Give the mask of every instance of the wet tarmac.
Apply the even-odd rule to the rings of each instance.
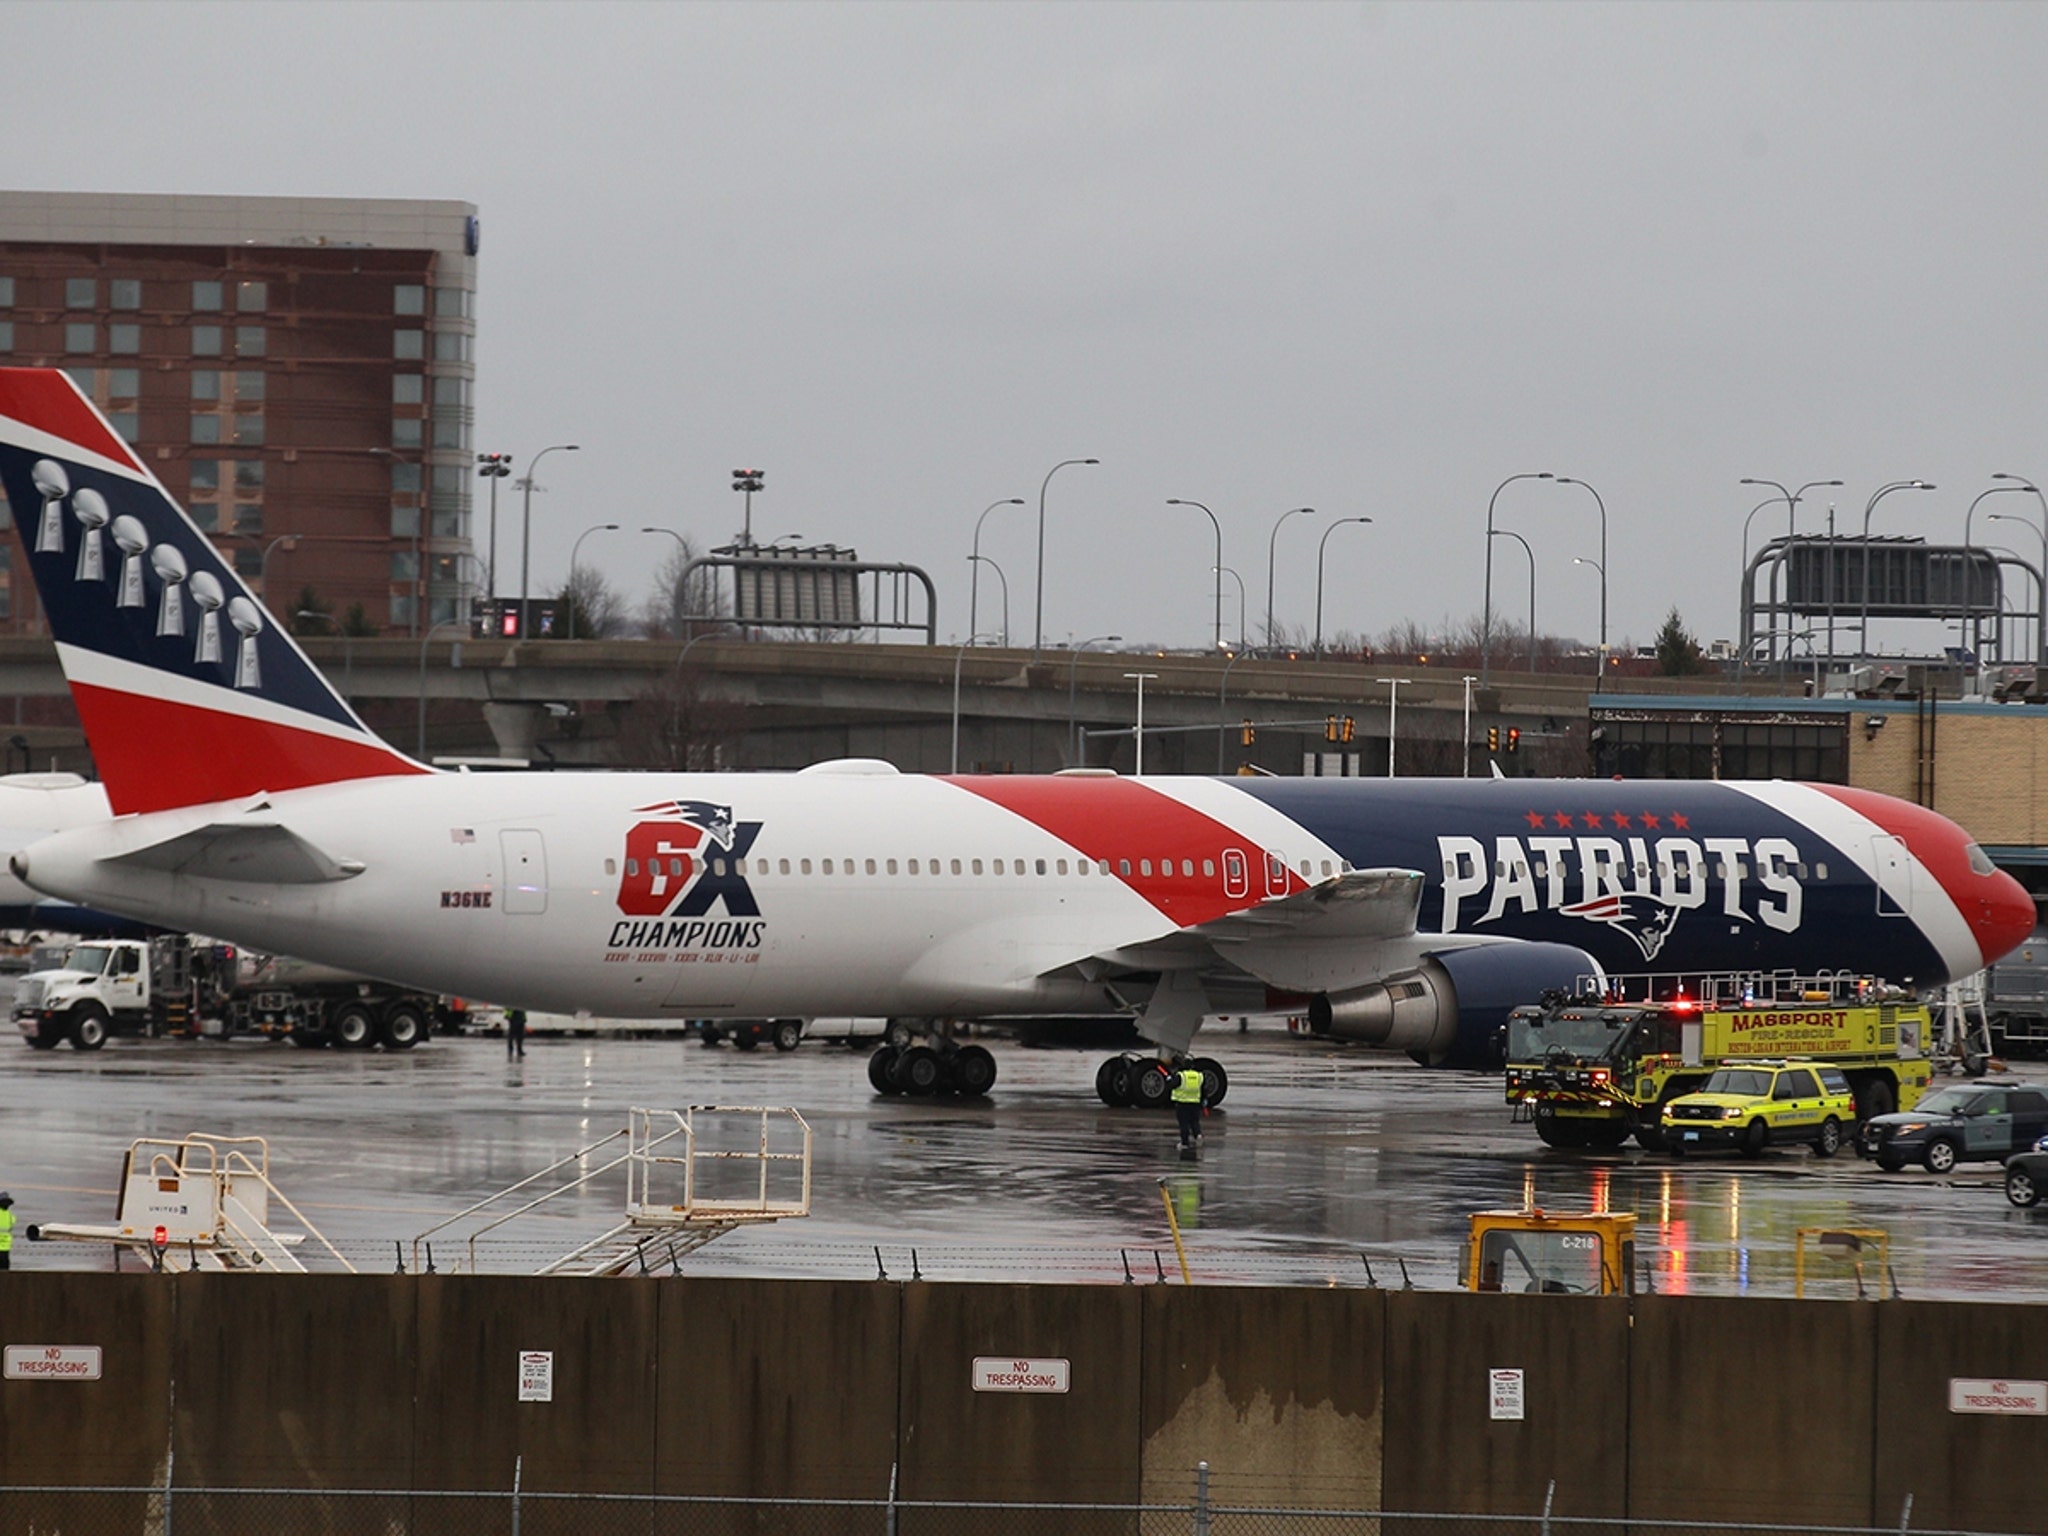
[[[1202,1043],[1232,1074],[1228,1103],[1209,1117],[1199,1153],[1180,1154],[1170,1114],[1103,1108],[1091,1088],[1103,1050],[1037,1050],[991,1039],[1001,1078],[987,1101],[877,1098],[865,1078],[866,1051],[810,1040],[794,1053],[708,1048],[685,1038],[535,1037],[518,1063],[494,1037],[440,1038],[410,1053],[305,1051],[263,1041],[114,1041],[94,1055],[0,1042],[0,1185],[14,1192],[18,1221],[110,1222],[121,1158],[131,1138],[205,1132],[268,1138],[273,1181],[358,1269],[393,1270],[421,1231],[623,1126],[629,1106],[792,1105],[814,1129],[812,1215],[735,1232],[678,1261],[686,1273],[907,1278],[945,1279],[1122,1282],[1126,1263],[1141,1284],[1176,1272],[1163,1195],[1173,1203],[1197,1283],[1367,1284],[1450,1287],[1468,1213],[1503,1206],[1630,1210],[1659,1291],[1790,1294],[1800,1228],[1879,1229],[1889,1234],[1889,1276],[1867,1255],[1863,1284],[1912,1297],[2040,1299],[2048,1292],[2048,1211],[2011,1208],[1995,1165],[1967,1165],[1945,1180],[1917,1170],[1887,1176],[1847,1151],[1825,1162],[1798,1148],[1724,1161],[1552,1151],[1508,1117],[1498,1079],[1422,1070],[1381,1055],[1311,1043],[1256,1024],[1249,1033],[1205,1031]],[[475,1251],[478,1268],[529,1272],[615,1221],[625,1190],[616,1176],[497,1233]],[[16,1241],[16,1268],[110,1268],[107,1247]],[[1854,1268],[1808,1250],[1809,1294],[1855,1295]],[[444,1235],[434,1255],[440,1268],[470,1267],[468,1248]]]

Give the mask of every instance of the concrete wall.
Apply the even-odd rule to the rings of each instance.
[[[0,1486],[160,1485],[172,1451],[178,1489],[392,1489],[389,1498],[333,1511],[335,1527],[483,1534],[509,1528],[509,1502],[438,1499],[435,1492],[509,1490],[516,1458],[528,1493],[881,1500],[894,1470],[903,1499],[1187,1505],[1202,1460],[1218,1505],[1537,1514],[1553,1481],[1555,1515],[1894,1527],[1910,1492],[1916,1529],[2041,1530],[2037,1469],[2048,1459],[2048,1419],[1954,1414],[1947,1405],[1951,1376],[2048,1380],[2048,1333],[2038,1306],[1653,1296],[1634,1300],[1327,1289],[1026,1286],[712,1279],[542,1280],[520,1277],[86,1275],[30,1271],[0,1276],[0,1343],[100,1345],[102,1380],[0,1382]],[[0,1532],[154,1528],[150,1494],[0,1494]],[[176,1527],[187,1534],[280,1528],[288,1508],[278,1497],[179,1494]],[[975,1393],[974,1357],[1067,1359],[1072,1389],[1060,1394]],[[805,1529],[817,1512],[665,1507],[655,1526],[694,1531]],[[904,1535],[1002,1528],[990,1513],[909,1510]],[[518,1401],[518,1358],[538,1349],[553,1353],[553,1401]],[[1033,1533],[1106,1529],[1101,1513],[1065,1509],[1019,1516]],[[1522,1418],[1492,1415],[1488,1372],[1522,1371]],[[543,1532],[580,1505],[533,1502],[524,1528]]]

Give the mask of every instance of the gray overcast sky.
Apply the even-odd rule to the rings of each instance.
[[[1211,504],[1259,625],[1274,517],[1306,502],[1279,540],[1282,621],[1311,618],[1318,522],[1370,514],[1329,541],[1328,630],[1477,615],[1486,498],[1505,474],[1547,468],[1597,485],[1610,511],[1612,635],[1646,640],[1674,601],[1702,639],[1733,635],[1746,475],[1848,481],[1839,505],[1852,529],[1878,483],[1921,476],[1941,490],[1886,499],[1874,527],[1959,541],[1964,506],[1994,470],[2048,476],[2043,436],[2046,7],[2035,5],[623,5],[9,5],[4,32],[16,67],[0,180],[32,189],[465,198],[482,211],[478,446],[518,452],[575,439],[586,451],[549,460],[536,506],[536,587],[560,579],[574,535],[595,522],[667,522],[714,543],[739,526],[732,467],[764,467],[756,535],[793,531],[926,566],[939,584],[941,632],[965,634],[969,533],[991,499],[1028,498],[989,517],[984,548],[1009,574],[1013,638],[1031,640],[1035,497],[1055,460],[1099,455],[1051,484],[1045,629],[1199,645],[1209,638],[1212,530],[1171,495]],[[1536,547],[1543,628],[1594,636],[1598,521],[1583,491],[1524,483],[1502,495],[1500,520]],[[583,553],[639,598],[662,540],[597,534]],[[1518,618],[1527,600],[1519,549],[1503,545],[1497,603]]]

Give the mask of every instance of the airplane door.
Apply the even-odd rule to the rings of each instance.
[[[507,914],[538,915],[546,912],[548,887],[544,845],[541,832],[534,829],[505,829],[500,833],[501,847],[505,868],[502,905]]]
[[[1873,838],[1877,910],[1880,915],[1909,916],[1912,911],[1912,883],[1910,858],[1902,840],[1894,836],[1881,835]]]

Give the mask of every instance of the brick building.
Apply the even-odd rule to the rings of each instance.
[[[484,581],[471,539],[476,210],[464,202],[0,192],[0,360],[11,366],[60,366],[72,374],[161,480],[287,624],[303,593],[355,633],[419,633],[424,625],[467,617]],[[12,518],[0,549],[0,633],[42,633],[36,597]],[[307,633],[327,632],[325,621],[304,620]]]

